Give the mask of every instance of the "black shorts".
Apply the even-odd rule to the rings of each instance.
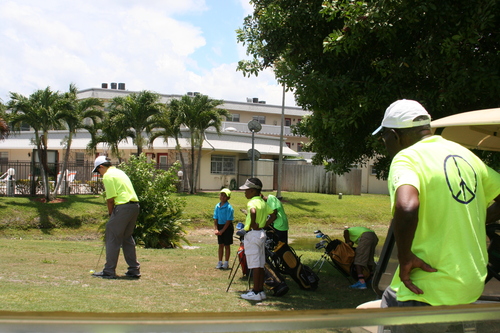
[[[279,241],[284,242],[282,243],[288,244],[288,230],[284,231],[282,231],[275,229],[275,233]]]
[[[232,245],[233,243],[233,239],[234,227],[232,223],[231,223],[222,235],[217,235],[218,240],[218,244],[228,245]],[[217,226],[218,230],[222,230],[225,225],[226,224],[218,224]]]

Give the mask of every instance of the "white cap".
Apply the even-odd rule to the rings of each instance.
[[[97,167],[107,162],[111,162],[110,161],[106,156],[99,156],[95,159],[94,164],[94,168],[92,172],[97,172]]]
[[[249,179],[248,178],[244,184],[245,185],[240,186],[239,189],[248,189],[252,188],[260,190],[261,188],[262,190],[262,186],[253,182]]]
[[[399,100],[391,104],[386,110],[381,126],[375,130],[372,134],[373,135],[377,134],[382,128],[409,128],[421,126],[431,123],[431,117],[424,107],[416,101],[403,99],[404,100]],[[420,116],[427,116],[427,119],[415,121],[413,120]]]

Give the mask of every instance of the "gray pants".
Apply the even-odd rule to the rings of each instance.
[[[131,274],[139,274],[140,266],[139,262],[137,260],[135,242],[132,236],[140,208],[139,203],[128,203],[130,204],[116,205],[106,226],[105,236],[106,250],[106,261],[103,272],[108,275],[116,275],[116,267],[120,252],[120,248],[123,248],[124,258],[128,265],[128,272]]]

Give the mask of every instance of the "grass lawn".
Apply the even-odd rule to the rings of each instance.
[[[185,219],[190,245],[180,249],[167,249],[159,250],[138,248],[138,258],[141,263],[143,277],[138,280],[121,279],[107,280],[91,277],[89,270],[102,268],[104,258],[97,264],[102,247],[98,226],[106,221],[106,209],[103,199],[97,196],[67,196],[63,202],[45,204],[26,198],[0,198],[1,219],[0,224],[0,260],[3,264],[0,273],[0,311],[65,311],[90,312],[232,312],[354,308],[358,304],[377,298],[372,290],[348,290],[348,280],[326,263],[322,270],[318,289],[314,291],[302,291],[290,277],[285,278],[291,290],[283,297],[271,297],[260,303],[242,300],[239,296],[249,286],[239,271],[228,293],[227,291],[229,271],[215,270],[217,246],[216,238],[213,234],[211,216],[218,199],[218,192],[193,194],[176,194],[186,200]],[[345,196],[341,199],[334,195],[299,193],[283,193],[285,209],[290,219],[290,240],[311,237],[312,248],[297,251],[303,263],[312,267],[322,254],[314,249],[314,230],[319,229],[333,237],[340,237],[344,226],[362,225],[375,229],[382,243],[390,221],[388,196],[378,195]],[[234,192],[230,201],[235,208],[237,221],[243,221],[244,216],[239,210],[247,205],[242,192]],[[121,256],[118,266],[117,274],[126,272],[126,264]],[[237,241],[234,242],[233,255],[237,249]]]

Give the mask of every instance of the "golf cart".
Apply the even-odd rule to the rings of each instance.
[[[441,135],[445,138],[456,142],[470,149],[476,149],[492,151],[500,151],[500,108],[465,112],[436,120],[431,123],[433,133]],[[487,232],[489,240],[488,249],[489,258],[488,275],[483,293],[476,303],[493,303],[500,304],[500,223],[487,225]],[[390,284],[398,265],[394,234],[391,226],[388,231],[387,237],[382,249],[372,283],[373,290],[380,298],[384,291]],[[380,306],[380,301],[374,301],[359,306],[358,308],[375,308]]]

